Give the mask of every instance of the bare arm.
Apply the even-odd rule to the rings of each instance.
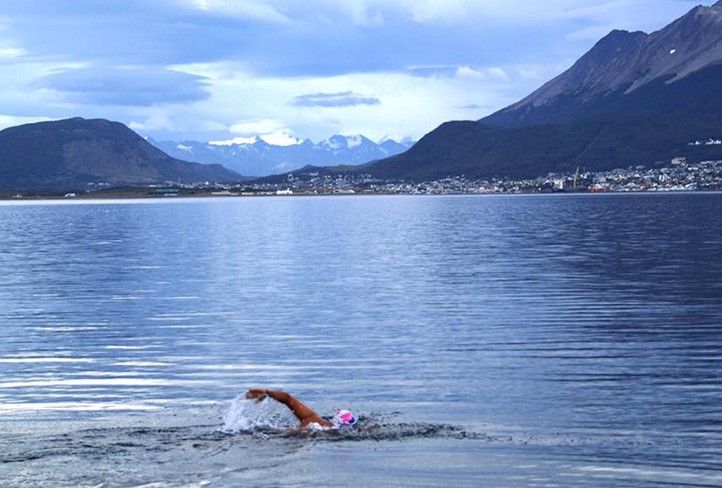
[[[322,426],[333,426],[332,423],[322,418],[313,410],[304,404],[299,400],[287,392],[264,389],[251,389],[246,393],[245,397],[249,399],[255,399],[260,402],[267,396],[287,406],[295,416],[300,420],[302,428],[312,423],[317,423]]]

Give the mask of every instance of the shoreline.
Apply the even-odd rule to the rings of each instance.
[[[459,196],[571,196],[593,195],[597,196],[612,195],[661,195],[722,194],[722,190],[712,189],[710,190],[644,190],[610,191],[565,191],[543,192],[471,192],[427,193],[373,192],[364,191],[352,192],[296,192],[289,194],[280,194],[261,192],[251,194],[245,193],[225,193],[221,194],[210,192],[179,193],[170,195],[159,195],[142,192],[97,192],[82,194],[65,195],[55,194],[47,195],[37,194],[29,195],[17,194],[12,196],[0,194],[0,202],[41,202],[45,201],[60,202],[84,202],[106,200],[150,200],[165,201],[195,199],[271,198],[318,197],[339,197],[412,196],[430,197]]]

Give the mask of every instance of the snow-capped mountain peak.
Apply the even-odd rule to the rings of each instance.
[[[407,138],[400,142],[385,138],[381,143],[376,143],[362,135],[335,135],[316,143],[308,139],[290,144],[274,144],[260,136],[249,138],[238,138],[226,141],[201,142],[193,141],[158,141],[148,138],[149,142],[170,155],[185,160],[208,164],[219,163],[246,176],[265,176],[276,173],[290,171],[309,165],[326,166],[345,164],[357,165],[398,154],[405,151],[413,145],[413,141]]]
[[[358,148],[365,145],[379,146],[362,135],[353,135],[349,136],[339,135],[335,135],[318,143],[316,147],[324,147],[336,151],[343,149],[349,150],[351,149]]]

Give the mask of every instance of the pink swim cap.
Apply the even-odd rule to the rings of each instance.
[[[333,423],[338,426],[353,425],[357,422],[357,420],[351,411],[347,410],[337,410],[334,415],[333,419]]]

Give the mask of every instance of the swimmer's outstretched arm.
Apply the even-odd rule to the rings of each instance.
[[[282,391],[278,391],[265,389],[251,389],[244,395],[248,399],[256,399],[256,401],[261,401],[267,396],[287,406],[298,419],[301,423],[301,427],[305,427],[312,423],[318,423],[319,425],[328,427],[333,426],[333,423],[321,418],[316,412],[288,393]]]

